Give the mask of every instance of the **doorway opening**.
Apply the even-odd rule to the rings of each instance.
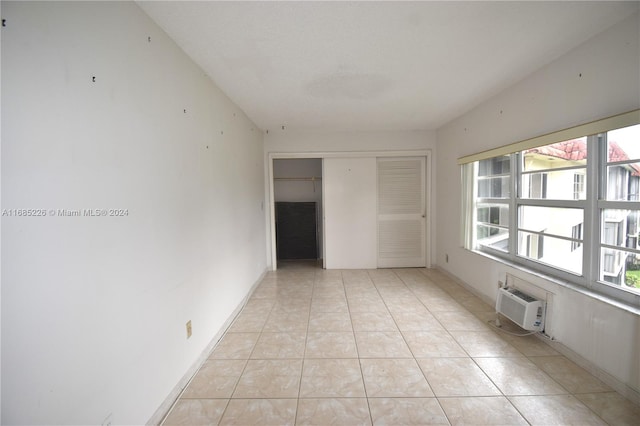
[[[293,267],[297,264],[321,264],[323,246],[322,235],[322,158],[303,158],[301,159],[273,159],[274,218],[275,224],[276,259],[278,269],[282,266]]]

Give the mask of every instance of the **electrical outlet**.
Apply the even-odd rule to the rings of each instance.
[[[192,333],[192,324],[190,319],[186,324],[187,339],[191,337]]]

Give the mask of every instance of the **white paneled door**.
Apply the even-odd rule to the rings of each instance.
[[[426,267],[425,227],[426,219],[425,186],[425,157],[395,158],[378,158],[377,165],[378,195],[377,200],[377,217],[378,237],[377,266],[381,268],[402,267]]]

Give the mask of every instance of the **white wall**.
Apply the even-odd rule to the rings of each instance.
[[[312,158],[324,157],[325,154],[346,153],[356,153],[387,151],[431,150],[433,156],[436,149],[436,131],[384,131],[374,132],[310,131],[284,128],[270,131],[264,137],[265,167],[268,168],[270,153],[276,153],[283,156],[300,156]],[[435,208],[432,204],[428,213],[431,217],[432,228],[427,232],[431,232],[431,253],[435,253]],[[436,165],[433,161],[431,170],[427,170],[432,182],[432,187],[435,187],[435,176]],[[271,242],[271,232],[267,226],[267,239]],[[271,244],[269,243],[267,249],[268,256],[271,257]],[[271,219],[269,212],[266,217],[266,223],[270,224]],[[269,188],[265,188],[268,199]]]
[[[129,209],[126,217],[2,217],[2,424],[101,424],[110,413],[114,424],[145,424],[191,367],[266,268],[264,216],[264,185],[262,133],[136,5],[129,2],[3,3],[2,58],[2,209]],[[185,322],[193,321],[193,337],[186,339]]]
[[[285,130],[278,129],[269,131],[264,138],[264,146],[265,152],[292,153],[332,152],[414,150],[436,149],[436,131],[383,131],[375,132],[312,131],[285,128]]]
[[[438,266],[455,275],[486,296],[495,299],[498,279],[504,280],[505,272],[511,272],[554,293],[547,331],[566,347],[636,391],[640,391],[640,317],[530,274],[508,268],[502,264],[463,249],[460,243],[460,224],[461,202],[460,170],[456,163],[457,158],[466,155],[639,108],[640,104],[640,40],[639,18],[636,14],[544,67],[519,83],[438,130],[438,182],[448,184],[437,187],[437,252]],[[444,261],[448,253],[449,263]]]

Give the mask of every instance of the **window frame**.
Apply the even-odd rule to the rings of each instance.
[[[525,181],[524,176],[535,174],[546,176],[553,172],[574,171],[587,171],[591,159],[590,154],[594,149],[593,138],[586,136],[586,144],[587,154],[586,165],[563,165],[559,167],[534,170],[524,170],[524,155],[526,150],[519,151],[511,154],[516,162],[515,176],[511,177],[521,186],[516,189],[515,206],[515,239],[521,232],[528,233],[536,232],[535,230],[527,229],[521,226],[520,221],[521,209],[528,207],[559,208],[580,210],[582,214],[582,223],[585,222],[588,192],[585,199],[574,199],[573,195],[564,199],[546,198],[547,194],[541,194],[542,198],[531,198],[531,188],[524,188]],[[545,273],[558,276],[559,274],[564,279],[581,285],[585,285],[584,272],[585,259],[583,255],[581,267],[582,273],[578,274],[573,271],[563,269],[529,256],[517,253],[519,245],[515,245],[515,261],[534,269],[542,269]],[[556,234],[545,232],[543,237],[571,241],[571,243],[581,243],[584,251],[584,233],[581,240],[571,238]],[[528,196],[524,195],[525,190]]]
[[[509,215],[507,226],[501,225],[497,225],[485,222],[479,222],[477,212],[480,205],[485,205],[489,208],[496,207],[500,209],[505,207],[510,209],[509,202],[513,189],[513,180],[512,176],[513,164],[509,156],[509,170],[506,174],[503,169],[499,174],[487,174],[482,176],[483,179],[489,179],[509,177],[509,187],[507,190],[507,196],[499,198],[493,197],[482,197],[475,195],[480,193],[478,183],[480,179],[473,178],[479,175],[480,162],[473,163],[471,176],[473,183],[472,193],[474,194],[473,198],[472,217],[472,241],[478,241],[478,226],[483,226],[495,229],[506,229],[509,233],[509,225],[511,218]],[[504,251],[488,246],[482,246],[490,250],[499,253],[505,253]],[[503,217],[500,211],[499,218]],[[490,159],[500,158],[501,156]],[[509,209],[507,215],[511,212]]]
[[[508,227],[509,241],[507,252],[477,244],[475,232],[476,226],[474,219],[471,239],[468,230],[464,230],[462,240],[466,248],[476,252],[483,253],[548,276],[555,281],[571,283],[603,296],[608,300],[620,302],[635,308],[640,308],[640,293],[625,286],[623,276],[621,285],[604,281],[604,257],[607,248],[622,252],[640,255],[640,247],[626,247],[628,224],[625,219],[623,241],[620,245],[605,244],[603,224],[605,209],[640,211],[640,201],[634,201],[629,193],[624,200],[607,200],[608,167],[640,163],[640,158],[609,162],[608,153],[607,132],[617,129],[640,124],[640,109],[626,114],[625,120],[620,121],[618,116],[601,121],[613,121],[601,126],[590,124],[584,126],[590,133],[580,135],[571,129],[559,132],[554,136],[546,135],[540,138],[542,146],[586,136],[587,156],[586,166],[572,166],[561,168],[566,170],[579,169],[584,175],[576,181],[577,172],[573,178],[573,196],[562,200],[530,198],[530,188],[523,188],[523,175],[548,172],[548,170],[523,171],[522,155],[525,150],[534,147],[529,140],[512,145],[522,149],[506,152],[504,147],[460,159],[460,164],[473,164],[482,159],[495,158],[489,154],[497,153],[496,157],[508,155],[510,159],[510,190],[508,200],[500,199],[500,203],[508,206],[509,218]],[[519,233],[524,232],[531,236],[531,230],[522,229],[518,219],[520,208],[527,206],[573,208],[580,209],[583,215],[582,222],[571,226],[571,238],[563,236],[559,238],[571,241],[571,253],[582,247],[582,265],[580,274],[568,271],[519,254]],[[469,201],[469,194],[465,194],[465,209],[473,209],[470,216],[476,217],[476,169],[470,175],[472,185],[463,185],[463,191],[474,190]],[[576,189],[584,191],[584,200],[576,196]],[[576,238],[574,230],[577,225],[580,238]],[[559,237],[545,232],[544,236]],[[463,217],[469,217],[469,213],[463,213]],[[532,232],[542,238],[540,232]],[[561,139],[568,134],[569,138]],[[604,130],[593,131],[599,128]]]

